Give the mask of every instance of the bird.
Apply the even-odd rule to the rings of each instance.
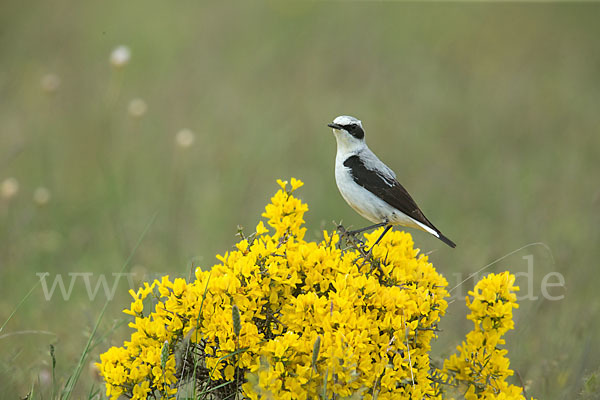
[[[332,123],[327,124],[333,131],[337,145],[337,149],[335,165],[335,177],[337,186],[344,200],[359,214],[375,224],[349,233],[355,234],[379,227],[385,227],[384,231],[371,248],[369,254],[373,248],[394,225],[400,225],[419,229],[436,237],[452,248],[456,247],[455,243],[443,234],[423,213],[407,190],[399,183],[394,172],[375,155],[368,147],[365,140],[365,131],[361,121],[354,117],[343,115],[335,118]]]

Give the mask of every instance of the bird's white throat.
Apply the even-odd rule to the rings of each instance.
[[[333,129],[336,140],[337,146],[337,154],[340,156],[344,156],[352,154],[356,154],[362,150],[367,147],[364,139],[358,139],[351,135],[346,131],[342,130]]]

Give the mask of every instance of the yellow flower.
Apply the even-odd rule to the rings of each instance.
[[[298,180],[292,177],[291,180],[291,190],[292,192],[304,185],[304,183],[300,180]]]
[[[256,227],[256,235],[258,236],[263,234],[268,233],[268,230],[264,225],[263,221],[259,221],[259,222]]]
[[[471,298],[467,298],[467,305],[472,312],[466,317],[474,323],[474,329],[466,335],[466,340],[458,347],[459,355],[453,355],[445,361],[442,375],[447,376],[451,383],[467,388],[465,394],[465,399],[485,399],[492,398],[515,399],[524,399],[521,388],[507,383],[506,378],[514,374],[509,368],[509,361],[506,355],[507,351],[498,347],[504,343],[502,336],[513,327],[512,314],[512,309],[518,307],[515,292],[519,289],[514,285],[515,277],[507,272],[499,274],[491,274],[481,280],[469,294]]]
[[[284,181],[280,179],[278,179],[276,180],[277,184],[282,188],[280,189],[286,190],[286,187],[288,183],[288,181]]]

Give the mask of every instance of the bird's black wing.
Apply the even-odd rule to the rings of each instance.
[[[410,217],[434,230],[439,234],[439,238],[451,247],[455,247],[454,243],[446,237],[427,219],[414,200],[407,191],[396,179],[385,177],[377,172],[366,167],[358,155],[354,155],[347,158],[343,163],[345,167],[349,168],[354,181],[361,186],[377,196],[393,207]]]

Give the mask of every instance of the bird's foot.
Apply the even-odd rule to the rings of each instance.
[[[373,250],[375,245],[372,246],[367,250],[365,242],[357,237],[357,235],[365,231],[362,229],[351,231],[347,231],[345,227],[339,224],[336,229],[340,236],[340,238],[344,238],[351,247],[359,252],[359,255],[355,261],[356,263],[361,259],[363,260],[359,268],[361,268],[368,262],[372,263],[370,273],[376,268],[380,268],[379,264],[373,258]]]
[[[345,237],[348,233],[348,232],[344,226],[341,223],[337,225],[336,230],[339,233],[340,237]],[[334,222],[335,224],[335,221]]]
[[[346,234],[349,236],[355,236],[362,232],[360,229],[358,229],[356,230],[346,231]]]
[[[336,230],[340,235],[341,238],[352,237],[356,235],[356,231],[349,231],[341,224],[339,224],[336,229]]]
[[[365,245],[363,241],[357,237],[357,234],[361,232],[357,231],[348,231],[342,224],[338,225],[336,229],[339,234],[341,239],[344,239],[355,247],[359,248],[364,246]]]

